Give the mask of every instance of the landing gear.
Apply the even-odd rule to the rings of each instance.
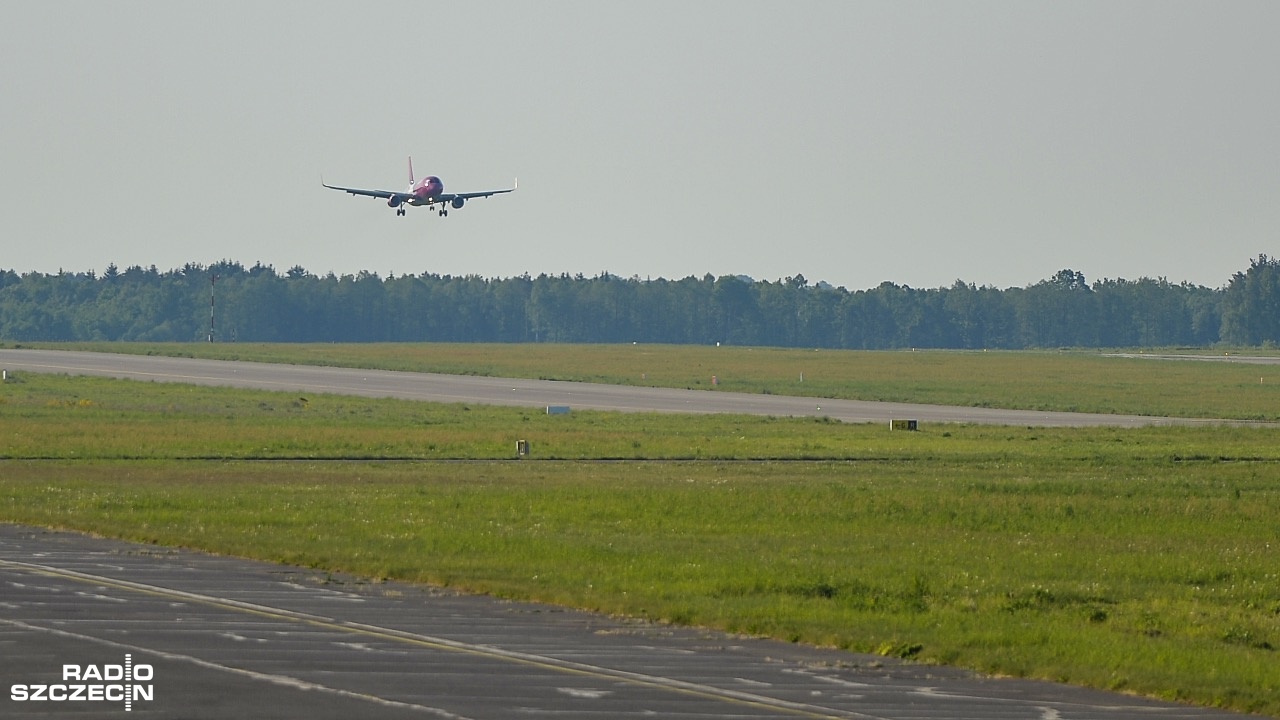
[[[397,216],[404,216],[406,215],[406,211],[404,207],[398,207],[396,210]]]
[[[448,213],[447,209],[440,209],[438,213],[440,217],[445,217],[449,214]]]

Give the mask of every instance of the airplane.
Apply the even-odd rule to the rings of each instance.
[[[439,176],[428,176],[415,183],[411,156],[409,159],[409,187],[403,191],[371,190],[333,186],[320,181],[323,187],[346,192],[353,195],[366,196],[386,199],[388,206],[396,209],[398,216],[405,216],[407,205],[420,206],[425,205],[430,209],[437,210],[440,217],[448,216],[448,208],[461,209],[467,200],[512,192],[518,188],[518,179],[512,188],[486,191],[463,193],[446,193]],[[438,202],[440,208],[435,207]]]

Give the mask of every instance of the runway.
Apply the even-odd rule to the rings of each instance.
[[[548,606],[448,593],[437,589],[394,583],[372,583],[316,571],[0,523],[0,679],[6,692],[0,703],[4,718],[116,717],[337,719],[344,718],[767,718],[1107,720],[1140,717],[1163,720],[1236,718],[1240,715],[1040,682],[991,679],[952,669],[904,664],[881,658],[697,630],[611,618]],[[90,664],[107,676],[127,663],[129,680],[83,681]],[[86,699],[66,700],[77,684],[100,687],[80,690]],[[76,665],[78,680],[65,680],[66,665]],[[123,707],[126,685],[132,707]]]
[[[1225,421],[1121,415],[1038,411],[825,399],[710,391],[620,386],[586,383],[430,374],[344,368],[64,351],[0,349],[0,367],[12,372],[24,371],[113,377],[149,381],[393,398],[450,403],[468,403],[533,407],[566,406],[570,408],[630,412],[697,413],[728,413],[788,417],[825,417],[850,423],[887,422],[892,419],[914,419],[921,423],[964,423],[1053,427],[1185,425],[1221,424]]]
[[[1144,353],[1110,353],[1104,356],[1118,358],[1151,360],[1211,362],[1260,365],[1280,365],[1280,356],[1264,356],[1234,355],[1227,353],[1220,355]]]

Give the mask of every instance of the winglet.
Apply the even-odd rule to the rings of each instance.
[[[411,186],[414,184],[414,176],[411,156],[408,157],[409,182]]]

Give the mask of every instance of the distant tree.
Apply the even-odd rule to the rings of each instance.
[[[1020,319],[1023,343],[1030,347],[1097,346],[1098,335],[1096,299],[1083,274],[1069,269],[1063,269],[1051,278],[1029,287],[1021,294]]]
[[[1224,342],[1243,345],[1256,345],[1280,342],[1280,260],[1260,254],[1245,272],[1236,272],[1227,285],[1222,304],[1221,337]]]
[[[468,276],[359,274],[317,277],[296,264],[283,274],[259,262],[250,267],[228,260],[166,272],[134,265],[122,271],[113,263],[99,276],[92,272],[26,273],[0,270],[0,340],[206,340],[212,300],[216,299],[217,341],[348,342],[427,341],[716,343],[873,349],[911,347],[966,348],[1210,344],[1222,339],[1243,345],[1280,341],[1280,262],[1262,254],[1219,291],[1160,279],[1104,280],[1090,286],[1082,273],[1067,269],[1031,286],[1001,290],[957,281],[949,287],[920,289],[888,282],[868,290],[848,291],[796,275],[772,281],[710,274],[674,280],[559,274],[496,279]]]

